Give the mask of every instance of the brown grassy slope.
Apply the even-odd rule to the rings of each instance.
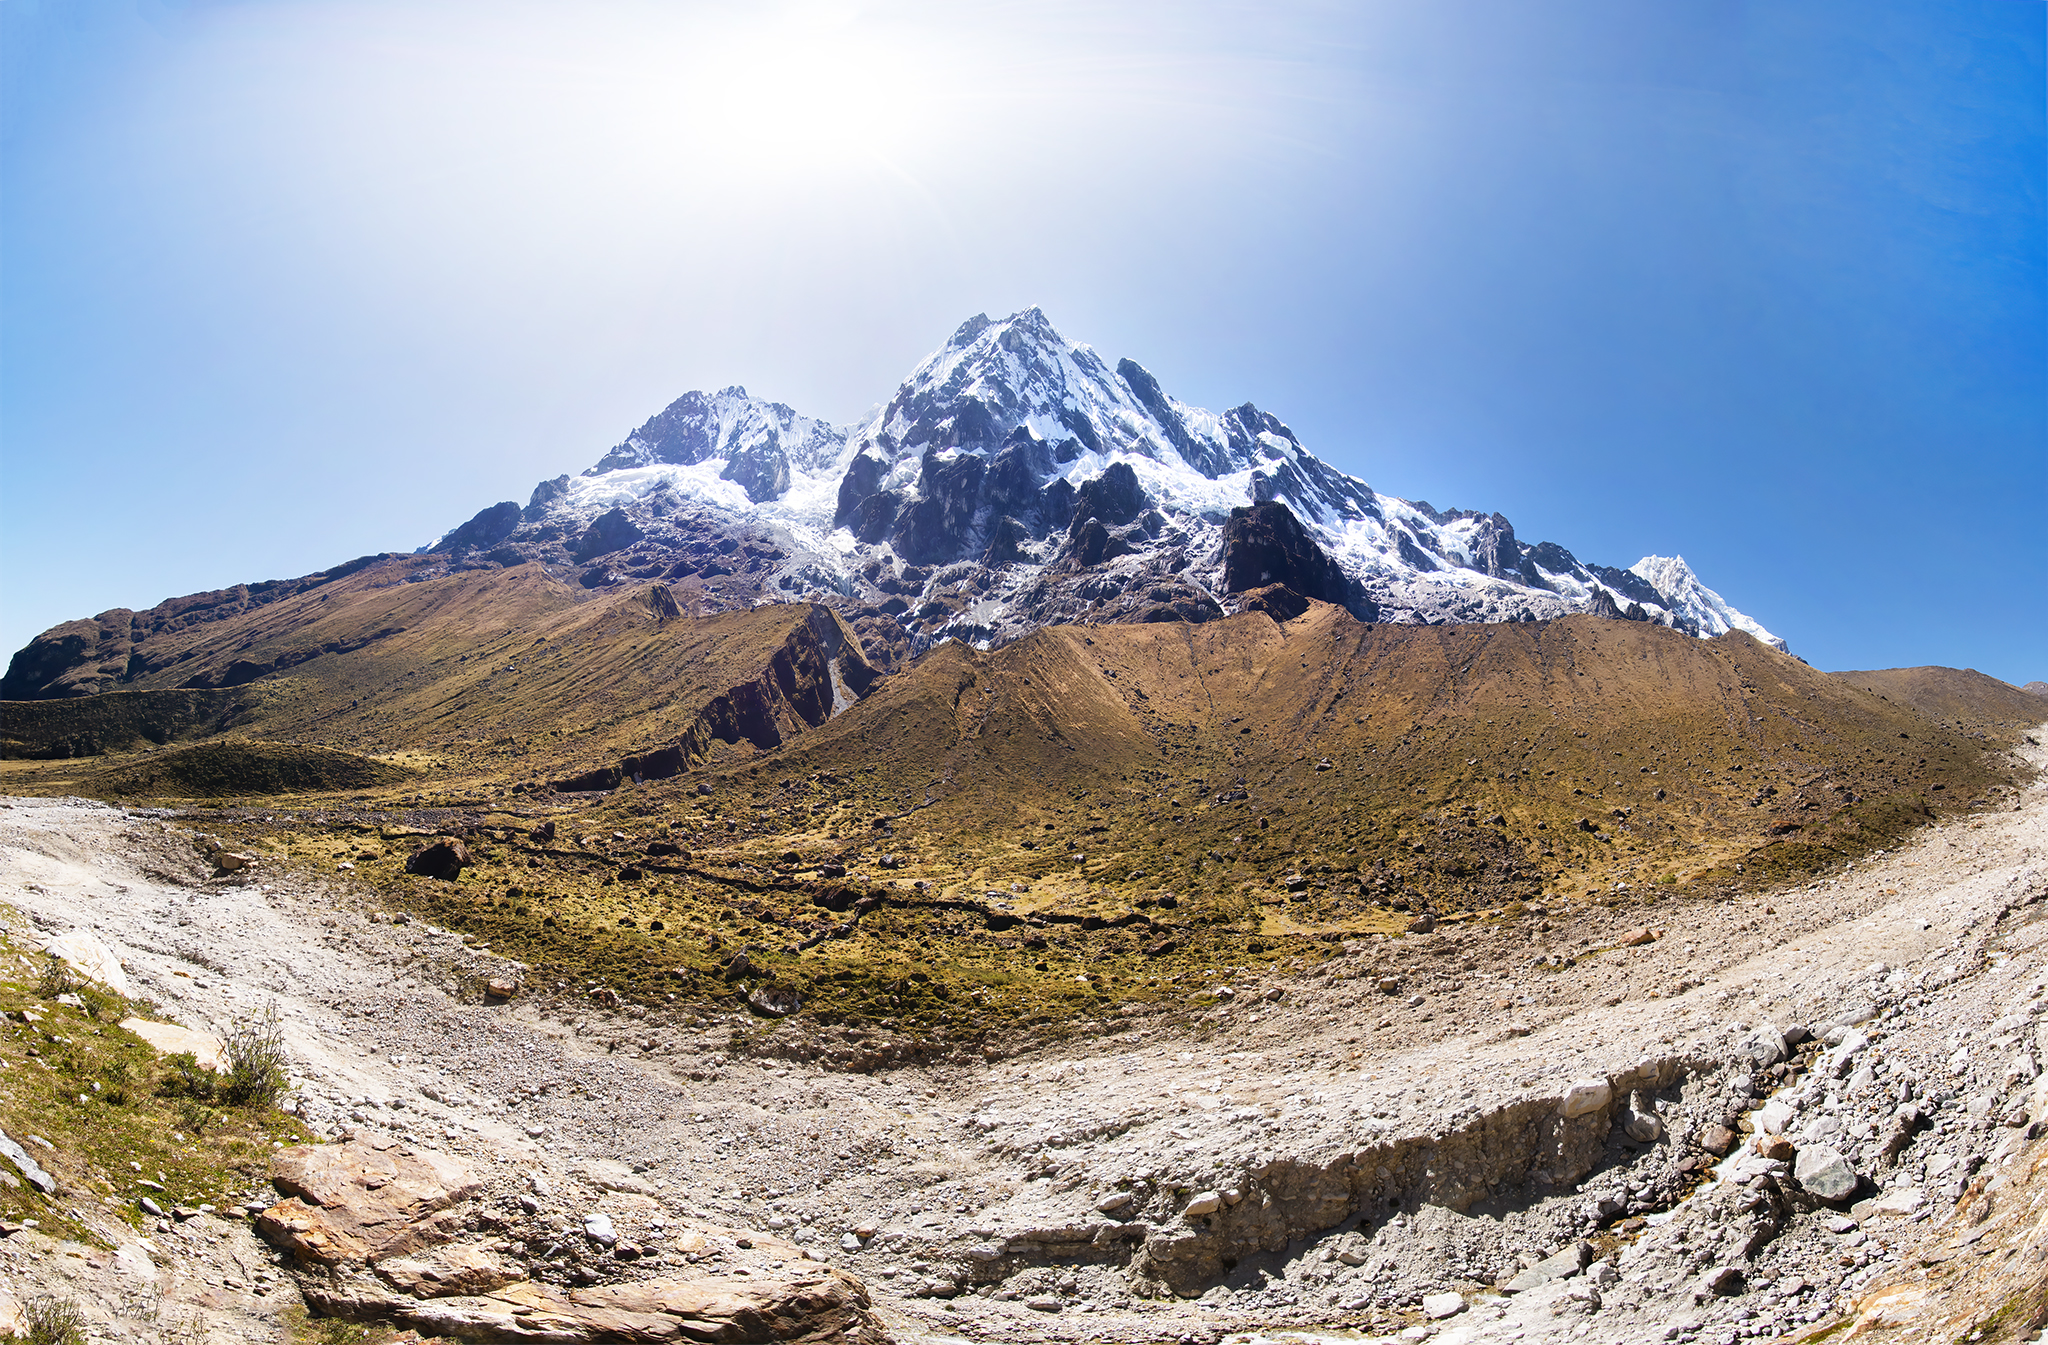
[[[1323,940],[1400,929],[1417,909],[1512,919],[1516,900],[1635,902],[1688,893],[1705,897],[1820,867],[1888,840],[1935,808],[1959,807],[2000,787],[1980,743],[1739,636],[1704,642],[1638,623],[1575,618],[1543,626],[1369,627],[1321,605],[1284,627],[1257,613],[1208,624],[1054,628],[990,653],[947,644],[836,718],[767,752],[741,741],[686,775],[622,787],[602,799],[534,798],[559,824],[544,841],[515,813],[405,814],[411,825],[464,830],[480,863],[452,885],[398,872],[417,837],[369,822],[343,850],[321,825],[280,823],[269,837],[302,862],[343,860],[402,902],[531,963],[548,984],[605,982],[640,998],[719,1002],[767,979],[796,987],[819,1016],[942,1035],[1084,1018],[1120,1001],[1182,997],[1191,980],[1268,960],[1312,956]],[[610,637],[672,658],[726,626],[710,621]],[[645,714],[609,729],[610,750],[639,752],[671,739]],[[527,761],[475,756],[472,770],[527,770]]]
[[[463,572],[410,583],[405,567],[386,564],[237,616],[158,638],[188,641],[177,664],[145,676],[126,697],[173,699],[193,693],[169,690],[181,681],[217,679],[237,664],[282,669],[235,690],[260,706],[236,725],[265,739],[323,745],[435,767],[446,785],[459,789],[533,781],[614,763],[621,755],[688,735],[709,703],[741,684],[759,680],[780,656],[786,674],[768,692],[762,718],[771,737],[801,730],[820,696],[829,708],[831,688],[811,685],[823,672],[786,651],[814,643],[820,630],[858,648],[834,614],[809,604],[792,604],[695,619],[660,619],[645,589],[582,601],[537,566]],[[94,699],[26,703],[25,709],[53,720],[89,713]],[[11,771],[10,787],[38,789],[45,783]],[[726,733],[761,729],[743,716]]]
[[[1869,671],[1846,671],[1833,674],[1850,684],[1909,707],[1942,724],[1975,733],[2001,745],[2010,745],[2026,730],[2048,719],[2048,700],[1971,669],[1918,667]]]
[[[953,865],[1031,881],[1076,876],[1125,882],[1136,868],[1163,882],[1215,889],[1269,880],[1311,856],[1360,874],[1368,891],[1411,892],[1453,909],[1625,881],[1697,877],[1739,860],[1792,868],[1892,833],[1929,803],[1975,799],[1997,783],[1972,744],[1933,730],[1923,717],[1739,636],[1704,642],[1651,626],[1578,617],[1544,625],[1414,627],[1365,625],[1321,604],[1285,627],[1256,612],[1210,624],[1049,629],[991,654],[957,649],[926,662],[760,770],[770,775],[873,767],[911,802],[935,801],[898,825]]]

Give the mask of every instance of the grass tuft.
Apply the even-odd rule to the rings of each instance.
[[[27,1345],[86,1345],[86,1324],[83,1312],[74,1298],[39,1295],[24,1304],[24,1316],[28,1330]]]

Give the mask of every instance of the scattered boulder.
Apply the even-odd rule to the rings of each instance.
[[[57,1189],[55,1179],[32,1158],[23,1147],[4,1132],[0,1132],[0,1155],[8,1159],[36,1189],[45,1195],[54,1195]]]
[[[1638,1143],[1647,1144],[1653,1143],[1661,1137],[1664,1129],[1661,1120],[1643,1104],[1640,1096],[1634,1096],[1622,1119],[1623,1129],[1628,1138]]]
[[[1425,1295],[1422,1300],[1422,1305],[1425,1315],[1434,1320],[1449,1318],[1465,1310],[1466,1304],[1462,1295],[1456,1292],[1446,1292],[1438,1294]]]
[[[1794,1180],[1816,1199],[1837,1205],[1852,1196],[1860,1184],[1860,1178],[1844,1156],[1832,1147],[1824,1145],[1808,1145],[1798,1152],[1793,1171]]]
[[[474,866],[474,858],[460,839],[443,839],[417,850],[409,857],[405,865],[405,872],[451,882],[456,881],[462,869]]]
[[[78,975],[95,982],[121,996],[132,996],[133,992],[119,960],[107,946],[91,934],[83,931],[74,931],[49,940],[44,945],[45,952],[62,960]]]
[[[1757,1069],[1766,1069],[1784,1060],[1789,1053],[1783,1034],[1774,1026],[1763,1022],[1742,1038],[1736,1045],[1737,1055]]]
[[[801,1000],[794,988],[770,985],[758,987],[748,995],[748,1005],[755,1012],[765,1017],[778,1018],[790,1016],[801,1008]]]

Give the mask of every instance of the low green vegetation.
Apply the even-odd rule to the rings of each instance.
[[[57,1180],[55,1195],[41,1193],[11,1164],[0,1162],[0,1220],[31,1221],[51,1236],[90,1239],[72,1211],[81,1202],[110,1198],[139,1223],[138,1199],[148,1197],[164,1208],[228,1203],[259,1187],[274,1146],[308,1138],[295,1120],[275,1108],[286,1086],[274,1017],[261,1014],[229,1035],[226,1073],[204,1069],[189,1055],[165,1056],[119,1024],[128,1017],[157,1018],[152,1006],[80,981],[61,961],[30,951],[13,938],[0,935],[0,1126]]]

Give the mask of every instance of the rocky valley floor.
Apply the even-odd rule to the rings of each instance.
[[[136,1216],[145,1174],[115,1172],[57,1195],[87,1237],[63,1242],[26,1227],[0,1239],[0,1274],[12,1295],[73,1294],[100,1339],[156,1339],[177,1328],[223,1339],[284,1339],[302,1302],[471,1339],[634,1339],[593,1308],[552,1338],[531,1325],[572,1300],[628,1311],[636,1284],[802,1284],[851,1300],[864,1283],[875,1326],[843,1318],[838,1339],[1170,1341],[1268,1338],[1647,1341],[1793,1337],[1850,1324],[1860,1338],[2030,1340],[2048,1311],[2048,1143],[2048,790],[2033,782],[2010,804],[1932,826],[1896,848],[1799,886],[1722,901],[1679,901],[1357,940],[1316,966],[1208,969],[1180,1005],[1141,1004],[1059,1044],[856,1072],[839,1067],[802,1022],[611,1007],[579,985],[532,985],[503,1003],[480,992],[521,970],[450,931],[393,916],[352,880],[264,864],[213,877],[180,820],[74,800],[12,799],[0,813],[0,889],[19,943],[88,934],[118,958],[133,993],[182,1025],[219,1035],[274,1002],[292,1055],[296,1115],[320,1137],[447,1156],[475,1178],[439,1225],[447,1236],[364,1269],[281,1260],[251,1225],[277,1193],[248,1191],[249,1207]]]

